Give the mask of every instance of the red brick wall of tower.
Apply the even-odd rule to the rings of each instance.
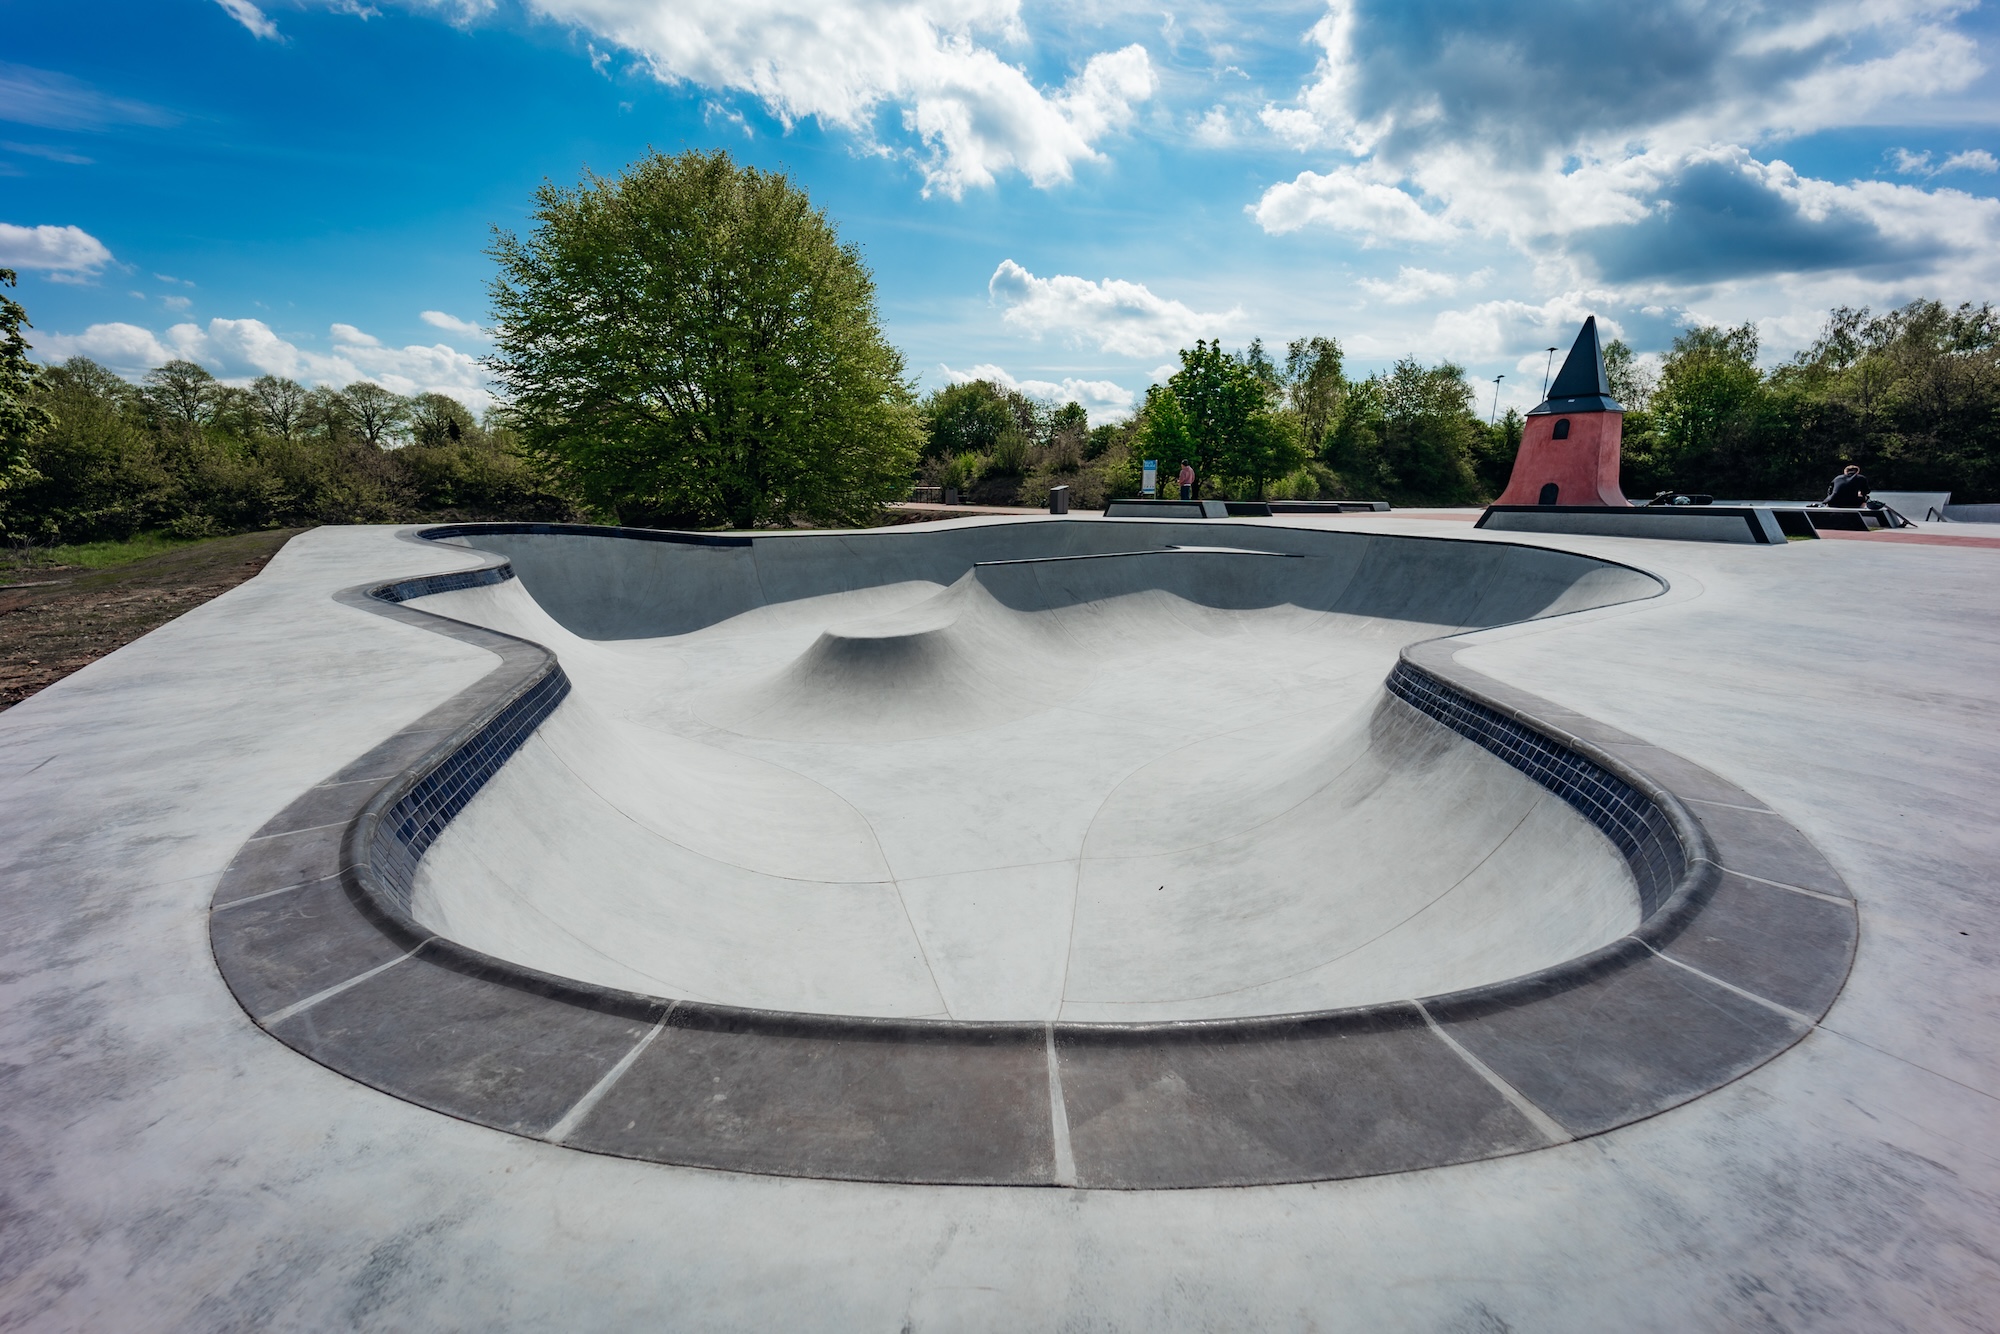
[[[1552,482],[1558,486],[1556,505],[1629,505],[1620,488],[1622,413],[1597,411],[1566,416],[1546,414],[1527,417],[1522,440],[1507,488],[1495,503],[1506,505],[1539,505],[1543,486]],[[1568,438],[1559,440],[1552,437],[1559,421],[1569,422]]]

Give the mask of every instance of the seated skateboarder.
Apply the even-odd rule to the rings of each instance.
[[[1861,474],[1858,466],[1850,464],[1834,479],[1822,504],[1828,507],[1849,508],[1857,509],[1864,507],[1873,485]]]

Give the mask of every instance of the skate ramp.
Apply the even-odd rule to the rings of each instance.
[[[480,535],[473,544],[507,555],[519,579],[422,598],[418,606],[547,644],[560,658],[574,690],[438,839],[418,868],[415,915],[463,944],[543,971],[624,989],[756,1008],[878,1016],[1093,1021],[1215,1018],[1343,1007],[1459,989],[1530,972],[1595,949],[1638,923],[1639,899],[1627,864],[1602,834],[1548,790],[1381,689],[1401,647],[1437,635],[1655,595],[1659,583],[1628,568],[1536,548],[1236,525],[1085,521],[696,543],[522,534]]]

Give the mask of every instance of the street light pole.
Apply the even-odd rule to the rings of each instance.
[[[1547,348],[1547,358],[1545,364],[1545,376],[1542,394],[1546,399],[1549,376],[1552,370],[1552,363],[1553,353],[1559,349],[1555,346]]]
[[[1504,378],[1504,374],[1494,376],[1495,393],[1494,398],[1493,407],[1489,414],[1489,425],[1493,424],[1494,421],[1497,416],[1497,398],[1500,382]]]

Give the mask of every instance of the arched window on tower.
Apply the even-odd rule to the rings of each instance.
[[[1553,431],[1553,439],[1561,440],[1569,438],[1571,424],[1569,418],[1562,418],[1556,422]]]

